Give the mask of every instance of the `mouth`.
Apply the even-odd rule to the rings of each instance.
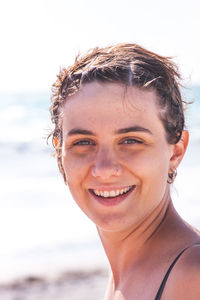
[[[103,189],[89,189],[89,191],[96,200],[102,204],[108,206],[112,206],[117,204],[123,201],[136,187],[136,185],[132,185],[122,188],[109,190]]]

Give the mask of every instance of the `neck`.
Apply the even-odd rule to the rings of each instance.
[[[161,235],[160,228],[162,227],[161,225],[164,221],[167,214],[169,210],[173,209],[172,203],[170,198],[169,191],[167,191],[167,194],[155,209],[147,216],[136,225],[125,232],[106,232],[98,228],[98,231],[104,248],[110,264],[113,276],[114,284],[115,286],[119,285],[120,280],[123,276],[129,269],[137,266],[141,263],[142,265],[147,260],[148,260],[151,247],[153,244],[155,249],[155,237],[157,234]]]

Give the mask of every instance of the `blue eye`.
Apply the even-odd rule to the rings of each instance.
[[[94,145],[94,142],[93,142],[89,140],[80,140],[74,143],[75,147],[77,145],[83,146],[82,145],[84,146],[85,144],[86,146],[89,145]]]
[[[129,139],[125,139],[122,143],[123,144],[134,144],[139,143],[137,144],[142,144],[142,141],[132,138],[127,138]]]

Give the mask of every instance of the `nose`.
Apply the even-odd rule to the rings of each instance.
[[[100,151],[99,151],[95,159],[94,163],[92,167],[92,171],[91,172],[93,177],[98,177],[99,179],[106,180],[114,176],[120,176],[122,172],[122,167],[118,161],[116,157],[112,152],[107,149],[105,149]]]

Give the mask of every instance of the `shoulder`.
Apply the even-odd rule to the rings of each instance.
[[[180,257],[176,263],[169,277],[168,281],[166,285],[165,294],[163,299],[185,299],[195,300],[200,299],[200,243],[199,245],[195,245],[184,251],[184,252]]]

